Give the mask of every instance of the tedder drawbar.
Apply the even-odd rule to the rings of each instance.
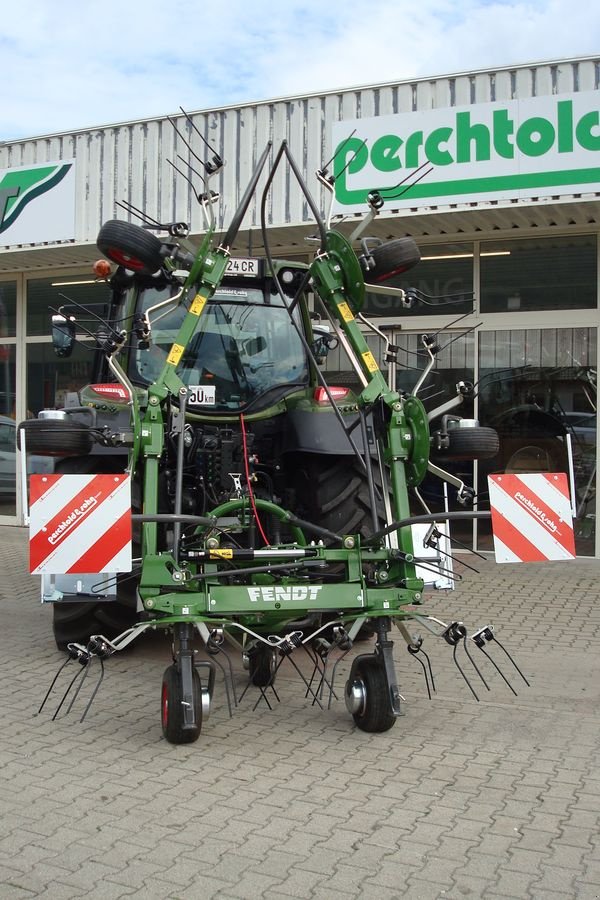
[[[417,394],[435,362],[436,340],[424,334],[422,344],[429,363],[411,392],[396,386],[397,348],[361,313],[367,290],[396,293],[406,307],[417,298],[384,283],[419,262],[419,251],[410,237],[384,242],[363,236],[384,201],[376,191],[369,195],[367,214],[348,237],[321,215],[285,142],[276,154],[261,197],[265,260],[232,258],[231,248],[273,148],[266,146],[224,237],[215,240],[214,191],[199,195],[207,228],[198,251],[188,246],[186,225],[112,220],[102,226],[97,245],[118,270],[101,260],[96,269],[113,291],[107,319],[68,301],[53,316],[54,345],[58,355],[69,355],[78,325],[96,340],[99,382],[68,398],[63,410],[47,410],[20,425],[21,448],[59,457],[54,475],[38,476],[30,491],[31,513],[49,504],[53,494],[63,499],[32,542],[40,553],[43,599],[53,602],[55,638],[68,655],[45,697],[47,701],[64,667],[74,661],[77,669],[59,703],[71,705],[90,669],[99,671],[84,717],[104,675],[104,661],[150,630],[164,629],[172,635],[173,661],[163,675],[161,701],[162,729],[168,742],[195,742],[210,709],[218,668],[222,673],[230,712],[237,701],[229,648],[239,649],[250,681],[269,704],[281,662],[290,659],[314,704],[331,703],[337,665],[358,639],[375,638],[370,651],[353,655],[344,693],[347,708],[360,730],[386,732],[401,714],[401,697],[394,663],[391,633],[395,627],[421,666],[430,691],[434,677],[413,624],[448,642],[465,681],[456,653],[459,647],[482,679],[469,648],[481,649],[511,688],[489,651],[494,642],[525,679],[489,625],[469,636],[462,622],[442,623],[423,608],[423,571],[448,572],[442,546],[445,520],[490,516],[472,509],[432,514],[417,489],[429,472],[454,486],[465,506],[474,495],[459,477],[439,467],[442,460],[493,457],[499,446],[495,432],[451,412],[473,394],[473,386],[461,381],[452,399],[428,412]],[[135,558],[130,576],[114,568],[55,568],[60,549],[85,526],[112,488],[85,489],[95,475],[111,476],[116,489],[125,485]],[[318,247],[309,266],[272,260],[268,247],[264,207],[281,160],[288,161],[318,225]],[[340,343],[350,359],[358,389],[330,388],[319,365],[333,343]],[[363,332],[366,326],[384,341],[388,374],[385,378]],[[301,650],[309,655],[313,671],[307,678],[293,657]],[[333,197],[333,177],[321,170],[316,176]],[[220,157],[205,164],[206,180],[222,166]],[[422,514],[411,514],[410,493],[422,504]],[[206,660],[198,657],[198,637],[205,644]]]

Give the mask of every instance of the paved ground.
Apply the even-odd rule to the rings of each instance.
[[[471,627],[493,621],[500,637],[527,673],[531,689],[510,675],[519,697],[515,698],[483,657],[490,693],[479,682],[477,703],[453,666],[450,647],[431,638],[428,643],[437,678],[438,693],[430,702],[416,662],[397,644],[401,689],[406,697],[405,716],[385,735],[369,735],[356,730],[341,701],[328,711],[311,708],[289,663],[277,684],[283,703],[253,712],[256,688],[229,719],[223,690],[197,744],[175,747],[163,741],[159,719],[160,680],[170,655],[163,640],[151,639],[108,661],[105,681],[87,719],[34,714],[62,658],[51,641],[51,609],[37,605],[37,579],[27,576],[25,531],[0,527],[1,674],[0,705],[0,898],[97,898],[340,898],[529,898],[589,900],[600,897],[600,645],[597,561],[509,567],[479,562],[480,574],[468,573],[458,591],[434,597],[436,616],[464,619]]]

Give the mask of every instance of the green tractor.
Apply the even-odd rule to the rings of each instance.
[[[326,665],[333,651],[346,654],[360,637],[375,636],[372,652],[354,656],[345,691],[346,705],[359,729],[384,732],[396,722],[401,702],[392,655],[391,627],[396,626],[414,654],[421,646],[406,627],[413,619],[454,644],[466,637],[455,623],[440,630],[422,608],[424,584],[411,525],[426,523],[430,545],[438,538],[437,519],[425,506],[419,515],[412,514],[409,495],[430,471],[454,485],[465,503],[473,496],[468,486],[439,466],[442,459],[494,457],[498,449],[496,433],[452,414],[471,390],[459,383],[455,397],[428,414],[415,391],[409,395],[395,386],[394,348],[388,342],[389,378],[384,377],[361,326],[372,327],[361,313],[366,289],[379,290],[388,277],[419,263],[419,251],[410,237],[385,243],[362,240],[359,228],[348,238],[322,220],[285,144],[281,146],[265,188],[284,156],[296,176],[319,225],[319,247],[309,266],[271,259],[233,258],[230,251],[271,149],[266,148],[224,238],[216,243],[211,191],[200,197],[208,223],[200,248],[191,248],[182,223],[167,225],[165,238],[130,222],[112,220],[101,226],[97,247],[117,268],[99,267],[112,292],[109,317],[95,321],[67,304],[52,317],[56,353],[68,356],[79,328],[93,329],[98,359],[95,383],[68,397],[63,410],[45,412],[19,426],[27,451],[58,456],[57,475],[127,474],[130,482],[134,561],[131,574],[79,575],[65,573],[42,576],[43,599],[52,601],[56,644],[86,668],[95,658],[105,659],[150,629],[167,629],[173,637],[173,662],[164,673],[161,698],[162,728],[167,739],[177,744],[196,740],[209,709],[215,682],[215,657],[228,645],[239,649],[251,683],[263,692],[272,685],[279,665],[298,648],[308,650],[318,685],[334,690]],[[360,391],[327,384],[321,365],[329,349],[340,342],[353,366]],[[362,231],[377,213],[382,200],[373,194]],[[209,658],[199,663],[194,645],[201,638]],[[489,515],[466,509],[442,519]],[[432,367],[435,350],[423,339]]]

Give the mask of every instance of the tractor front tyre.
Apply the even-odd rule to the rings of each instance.
[[[392,728],[396,721],[396,717],[391,709],[388,682],[384,666],[376,656],[366,656],[359,661],[354,673],[354,677],[346,683],[345,694],[348,711],[352,714],[355,724],[360,730],[371,733],[382,733]]]
[[[141,227],[134,224],[117,220],[110,220],[103,224],[98,235],[97,244],[100,251],[110,260],[118,265],[135,272],[143,272],[151,274],[161,268],[163,260],[163,245],[158,238]]]
[[[161,693],[161,720],[163,734],[166,740],[173,744],[183,744],[196,742],[200,734],[202,723],[202,690],[200,677],[197,670],[193,668],[193,691],[194,725],[186,727],[184,712],[184,705],[181,674],[175,662],[164,671]]]

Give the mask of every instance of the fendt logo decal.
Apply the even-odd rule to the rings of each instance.
[[[302,585],[286,586],[273,585],[275,586],[253,587],[247,588],[247,590],[250,601],[255,602],[261,601],[266,602],[281,602],[285,603],[304,602],[308,601],[312,602],[316,601],[323,586],[306,586]]]
[[[0,234],[12,225],[28,203],[42,194],[48,191],[61,182],[71,168],[72,163],[66,163],[28,169],[8,170],[0,182]]]
[[[8,232],[12,229],[31,202],[53,190],[64,181],[74,167],[74,162],[55,162],[31,167],[0,170],[0,235]],[[7,240],[0,243],[32,243],[45,238],[45,234],[41,239],[37,233],[18,235],[17,240],[11,240],[12,234]],[[56,197],[56,207],[62,207],[70,194],[65,194],[62,187]],[[60,239],[63,235],[57,234],[55,239]],[[48,239],[53,239],[54,235],[49,235]]]

